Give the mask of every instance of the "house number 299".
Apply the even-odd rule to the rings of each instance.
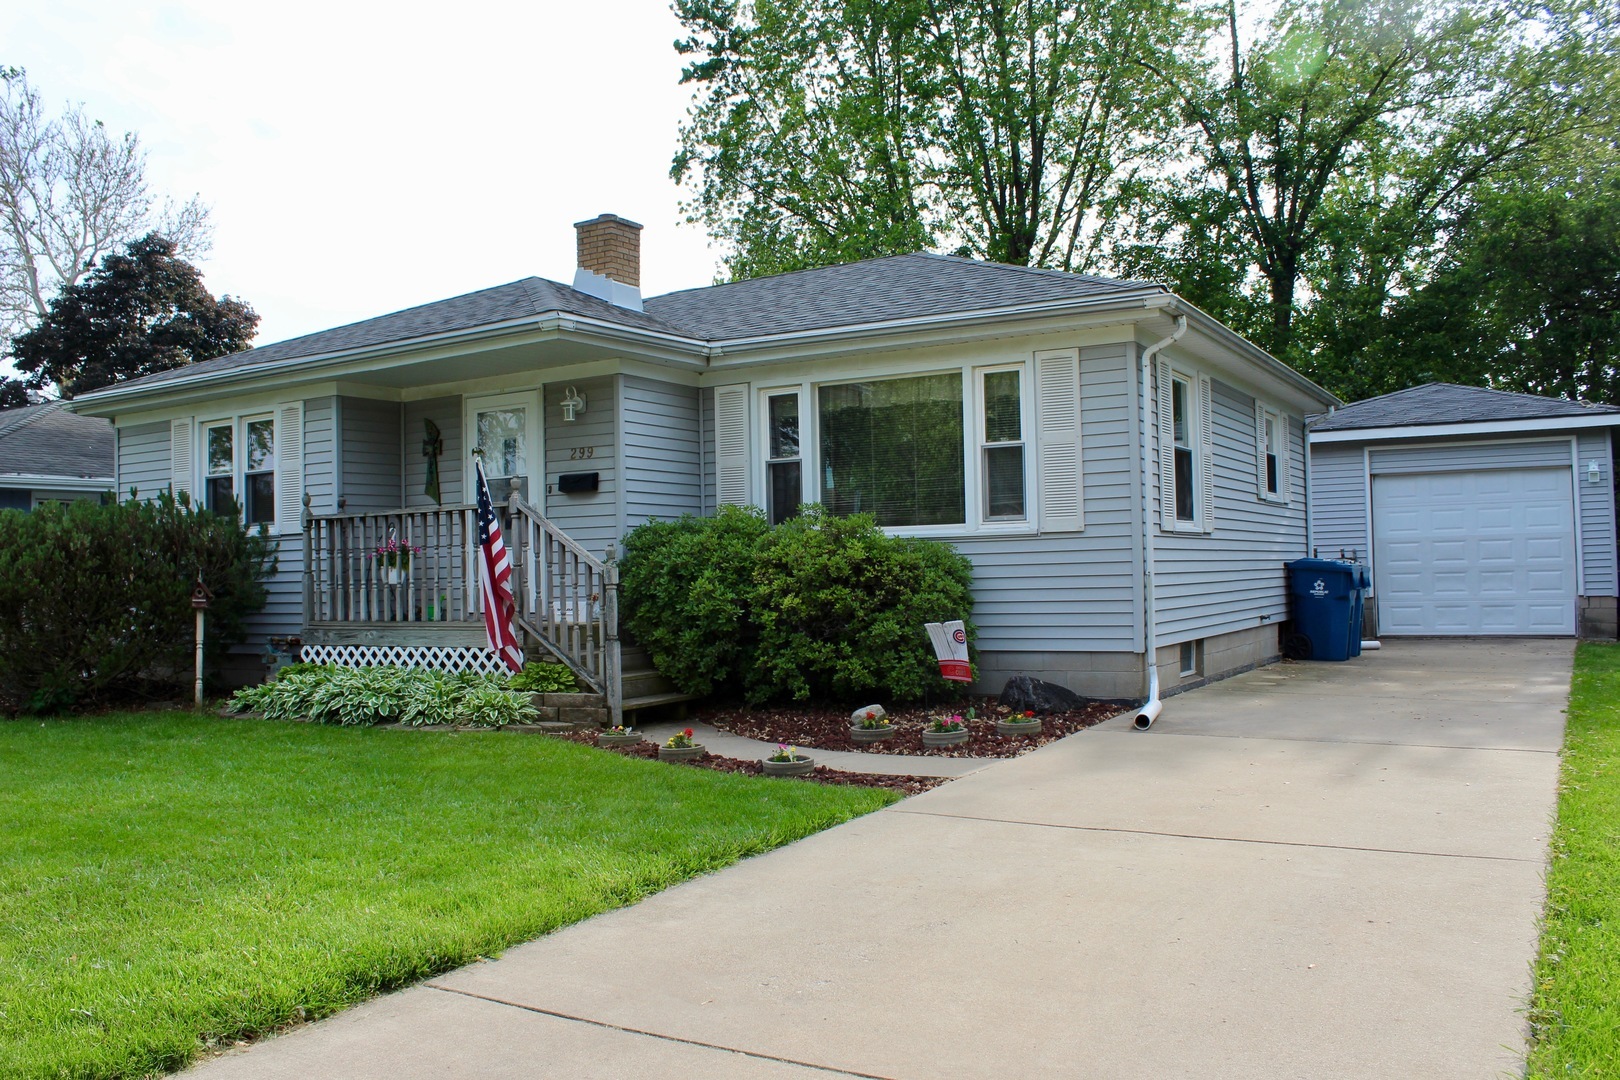
[[[592,459],[594,456],[595,447],[581,447],[577,448],[570,448],[569,453],[569,460],[571,461]]]

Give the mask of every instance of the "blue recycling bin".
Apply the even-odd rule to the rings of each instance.
[[[1340,561],[1306,558],[1287,563],[1292,624],[1285,651],[1291,658],[1330,661],[1345,661],[1351,657],[1351,618],[1359,591],[1357,570],[1354,564]],[[1358,624],[1354,629],[1355,645],[1359,653],[1360,629]]]
[[[1363,633],[1365,598],[1371,587],[1370,567],[1362,563],[1353,563],[1354,587],[1350,616],[1349,657],[1360,656]]]

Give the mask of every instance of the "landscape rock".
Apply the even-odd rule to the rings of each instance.
[[[999,704],[1009,707],[1016,711],[1032,711],[1038,714],[1064,713],[1087,705],[1087,700],[1060,685],[1040,680],[1030,676],[1018,675],[1009,679],[999,697]]]
[[[855,710],[851,715],[851,723],[858,723],[863,720],[868,712],[874,713],[879,720],[887,716],[886,710],[880,704],[873,704]]]

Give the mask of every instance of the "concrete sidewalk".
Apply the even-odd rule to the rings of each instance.
[[[1572,652],[1568,641],[1413,641],[1342,664],[1297,664],[1266,669],[1171,699],[1152,733],[1133,733],[1126,717],[981,771],[880,812],[509,951],[503,959],[463,969],[198,1068],[199,1078],[379,1077],[950,1077],[1247,1078],[1494,1077],[1522,1070],[1522,1004],[1528,991]]]

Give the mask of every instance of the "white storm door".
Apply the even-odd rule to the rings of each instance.
[[[493,499],[498,505],[509,499],[512,479],[518,480],[521,495],[543,513],[544,486],[541,480],[543,465],[541,411],[538,391],[466,399],[467,461],[467,502],[475,501],[473,451],[482,451],[485,472]]]
[[[1575,633],[1576,561],[1571,472],[1566,468],[1461,471],[1373,476],[1372,486],[1374,572],[1380,634],[1494,634],[1571,635]]]

